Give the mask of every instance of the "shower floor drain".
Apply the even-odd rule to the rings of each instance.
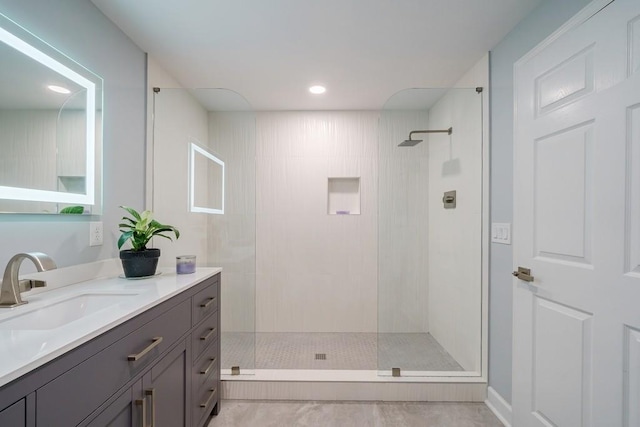
[[[316,353],[315,356],[315,360],[326,360],[326,353]]]

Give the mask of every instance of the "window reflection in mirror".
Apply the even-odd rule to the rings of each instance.
[[[192,142],[190,145],[190,163],[189,167],[190,173],[190,208],[191,212],[198,212],[214,214],[224,214],[224,162],[208,151],[197,144]]]
[[[0,212],[23,213],[101,213],[101,139],[102,82],[100,78],[4,16],[0,15],[0,112]]]

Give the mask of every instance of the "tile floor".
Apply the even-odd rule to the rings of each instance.
[[[409,371],[459,371],[464,370],[429,333],[378,334],[372,333],[233,333],[227,332],[222,334],[222,369],[237,365],[242,368],[271,369],[301,369],[390,370],[393,366]],[[326,358],[316,360],[316,354],[324,354]]]
[[[234,400],[222,400],[220,413],[209,422],[208,427],[270,427],[305,426],[310,427],[321,426],[340,427],[344,426],[353,427],[363,426],[370,427],[381,427],[385,426],[402,427],[500,427],[504,426],[483,403],[442,403],[428,402],[424,403],[346,402],[238,401]]]

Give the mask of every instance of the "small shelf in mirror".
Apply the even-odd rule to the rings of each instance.
[[[85,192],[86,184],[86,178],[83,176],[58,176],[59,190],[68,193],[82,194]]]
[[[328,177],[328,209],[327,213],[330,215],[360,215],[360,177]]]

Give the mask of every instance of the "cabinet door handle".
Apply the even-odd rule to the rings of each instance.
[[[205,402],[200,404],[201,409],[202,408],[206,408],[208,406],[215,395],[217,389],[215,388],[211,388],[213,389],[209,389],[210,393],[211,393],[209,397]]]
[[[200,371],[200,374],[204,375],[208,374],[208,373],[214,365],[216,361],[216,358],[212,358],[211,357],[210,362],[208,365],[205,369]]]
[[[142,407],[141,408],[141,427],[147,427],[146,422],[146,398],[142,398],[144,399],[137,399],[135,402],[136,406]]]
[[[206,334],[205,335],[200,337],[200,340],[206,341],[207,340],[216,332],[217,328],[210,328],[210,331]]]
[[[142,351],[140,353],[129,355],[127,358],[128,361],[136,361],[142,358],[143,357],[157,346],[163,341],[163,337],[154,337],[151,344]]]
[[[155,390],[156,389],[153,388],[145,390],[145,396],[149,396],[151,400],[151,422],[150,427],[155,427]]]
[[[200,304],[200,307],[203,308],[208,308],[215,300],[216,302],[216,297],[210,297],[207,302],[204,302]]]

